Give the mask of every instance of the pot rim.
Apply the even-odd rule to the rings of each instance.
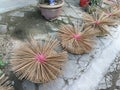
[[[62,3],[55,5],[50,5],[42,4],[38,4],[38,7],[43,8],[55,8],[62,7],[64,4],[64,0],[62,0]]]

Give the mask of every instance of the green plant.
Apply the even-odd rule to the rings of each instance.
[[[98,6],[102,6],[101,5],[102,0],[90,0],[90,5],[92,6],[96,6],[94,7]]]
[[[102,0],[90,0],[88,10],[89,13],[94,12],[95,12],[97,7],[101,7],[102,5]]]
[[[4,61],[0,60],[0,68],[4,67],[7,63],[8,62],[2,62]]]
[[[2,56],[0,54],[0,69],[3,68],[4,68],[4,66],[8,63],[2,60]]]
[[[4,69],[6,64],[8,63],[2,60],[2,55],[0,55],[0,76],[3,75],[3,69]]]

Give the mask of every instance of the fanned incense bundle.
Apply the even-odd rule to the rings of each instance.
[[[55,47],[60,43],[57,40],[57,39],[50,38],[48,41],[46,39],[45,42],[41,41],[37,41],[32,38],[31,41],[29,41],[25,43],[17,49],[14,52],[11,61],[10,61],[12,66],[12,70],[15,72],[16,76],[20,79],[26,79],[36,83],[44,83],[54,79],[61,73],[61,67],[63,66],[64,62],[67,58],[67,53],[65,52],[57,52],[55,49]]]
[[[0,78],[0,90],[14,90],[12,86],[10,84],[10,82],[9,82],[7,77],[5,77],[4,73]]]
[[[92,50],[93,45],[95,44],[92,38],[95,36],[95,32],[91,32],[91,30],[89,29],[82,32],[81,32],[76,28],[70,25],[61,25],[59,32],[58,30],[58,35],[61,40],[62,47],[66,50],[72,53],[77,54],[82,54],[87,53]]]
[[[100,33],[97,33],[97,36],[102,36],[108,34],[109,34],[108,25],[114,25],[114,20],[110,18],[109,18],[103,13],[99,14],[101,13],[95,13],[91,15],[87,13],[84,13],[82,16],[83,21],[85,24],[84,28],[85,28],[89,26],[90,26],[92,31],[96,31]]]
[[[106,2],[110,2],[112,3],[108,3],[108,7],[110,8],[108,8],[104,7],[106,8],[102,11],[104,11],[106,15],[110,17],[110,16],[115,17],[120,17],[120,1],[118,0],[110,0]]]
[[[106,7],[101,10],[97,10],[101,13],[103,13],[104,11],[105,16],[110,17],[108,18],[117,19],[115,18],[120,17],[120,7],[118,8],[115,6],[108,6],[110,7]]]

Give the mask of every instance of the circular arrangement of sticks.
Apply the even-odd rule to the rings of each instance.
[[[58,33],[58,35],[61,41],[62,47],[69,52],[76,54],[82,54],[87,53],[92,50],[92,48],[95,43],[93,39],[93,36],[97,33],[95,32],[91,32],[90,28],[87,28],[87,29],[83,31],[79,31],[78,29],[71,25],[61,25],[60,29]]]
[[[39,41],[39,42],[32,38],[31,41],[28,41],[26,42],[21,46],[17,49],[15,51],[10,62],[12,66],[12,70],[15,72],[16,76],[20,79],[26,79],[36,83],[44,83],[54,79],[61,73],[61,68],[66,60],[67,58],[67,53],[65,51],[61,52],[57,52],[55,49],[59,43],[57,40],[57,39],[50,38],[50,39],[43,42],[44,41]]]

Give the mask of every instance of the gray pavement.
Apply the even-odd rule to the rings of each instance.
[[[34,6],[37,4],[37,0],[0,0],[0,13],[3,13],[9,11],[17,9],[15,8],[20,8],[31,5]]]
[[[0,35],[4,35],[9,34],[14,42],[13,45],[17,46],[18,45],[19,47],[19,43],[16,42],[20,40],[26,39],[29,34],[31,34],[33,35],[35,39],[44,39],[46,38],[48,34],[53,35],[58,31],[58,28],[61,23],[69,23],[76,24],[76,22],[82,23],[81,19],[82,11],[80,7],[79,6],[79,0],[65,0],[65,4],[63,7],[62,13],[61,14],[56,20],[52,21],[48,21],[44,19],[41,15],[39,10],[36,8],[37,2],[36,0],[0,0]],[[38,90],[84,90],[78,88],[81,87],[82,87],[76,84],[74,89],[70,88],[78,79],[80,79],[83,74],[87,72],[88,72],[89,75],[89,69],[92,71],[94,71],[94,74],[96,74],[100,67],[96,68],[97,67],[93,60],[96,61],[104,51],[105,52],[110,45],[119,35],[120,34],[111,30],[112,32],[110,33],[114,34],[113,38],[110,37],[112,36],[107,36],[104,38],[96,38],[97,44],[93,51],[88,54],[80,55],[75,55],[68,53],[69,55],[68,60],[63,68],[64,74],[59,76],[57,79],[52,81],[48,83],[42,84],[38,84]],[[29,81],[19,81],[18,79],[17,85],[15,85],[17,88],[17,90],[21,90],[19,83],[19,82],[23,82],[22,83],[23,90],[35,90],[35,84]],[[93,79],[93,77],[95,76],[90,76],[91,78],[88,78],[85,76],[86,77],[82,79],[89,83],[91,79],[92,78],[94,82],[97,79]],[[93,68],[91,69],[92,62],[93,63],[95,64]],[[103,64],[104,66],[104,62],[98,62],[102,65]],[[85,83],[78,82],[79,84],[83,84],[84,85]],[[89,89],[84,89],[85,90],[91,90]],[[86,84],[83,88],[87,86]],[[91,85],[92,87],[91,83],[89,86]],[[94,89],[90,89],[92,90],[94,90]],[[114,50],[114,45],[113,48]],[[97,78],[97,75],[95,75],[96,76]]]

